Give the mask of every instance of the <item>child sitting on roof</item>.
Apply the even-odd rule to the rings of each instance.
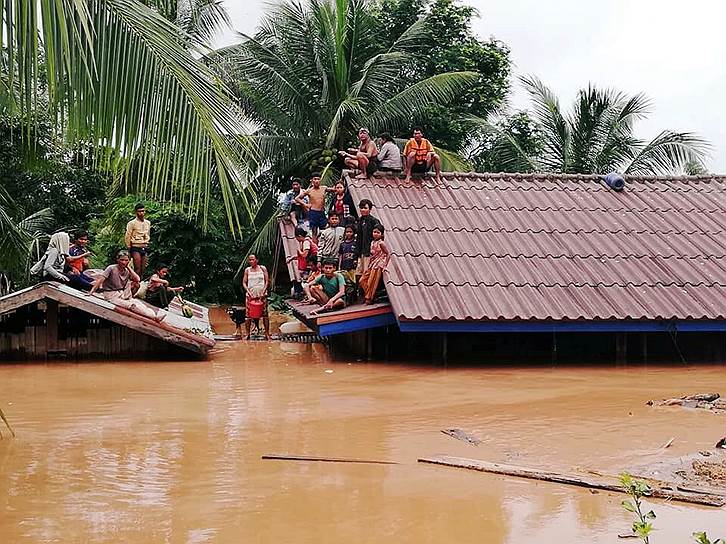
[[[379,224],[373,227],[372,234],[373,239],[370,250],[370,258],[368,262],[368,267],[360,280],[359,285],[364,294],[365,304],[369,305],[372,304],[377,290],[382,277],[383,272],[386,268],[390,259],[390,253],[388,248],[384,241],[384,229],[383,225]]]
[[[335,261],[325,261],[322,268],[322,274],[316,277],[314,281],[310,283],[310,291],[316,302],[322,306],[311,313],[314,314],[335,309],[341,309],[345,307],[345,280],[342,274],[336,271]]]

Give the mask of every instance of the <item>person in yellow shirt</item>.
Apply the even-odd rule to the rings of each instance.
[[[150,232],[151,226],[149,221],[145,219],[145,206],[141,203],[137,203],[135,207],[135,218],[129,221],[127,224],[125,236],[125,244],[133,261],[134,271],[143,279],[147,261],[148,246],[150,241]]]
[[[441,182],[441,161],[439,155],[435,153],[433,146],[427,139],[423,137],[422,129],[416,126],[413,130],[413,137],[406,144],[403,152],[405,160],[405,182],[411,182],[411,173],[422,174],[427,173],[432,166],[435,168],[436,176],[436,181]]]

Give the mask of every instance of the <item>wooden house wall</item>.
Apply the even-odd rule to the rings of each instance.
[[[98,358],[194,358],[193,354],[159,339],[116,324],[71,307],[60,305],[58,309],[58,321],[57,340],[48,332],[48,302],[37,302],[0,316],[0,360],[7,361],[32,359],[63,358],[73,359]]]

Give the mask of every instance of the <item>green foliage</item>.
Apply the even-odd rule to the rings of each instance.
[[[705,532],[694,532],[693,535],[695,541],[699,544],[724,544],[724,540],[719,538],[713,541],[710,540]]]
[[[480,126],[499,135],[504,145],[498,151],[499,159],[512,164],[523,165],[525,170],[564,173],[599,174],[615,171],[633,175],[679,173],[702,164],[709,145],[693,133],[682,133],[665,130],[649,142],[636,138],[634,124],[647,116],[651,108],[651,102],[642,94],[629,96],[611,89],[599,89],[593,86],[580,90],[570,111],[564,112],[553,92],[534,76],[521,79],[532,100],[532,117],[539,127],[541,147],[534,152],[520,146],[518,141],[490,122],[478,120]]]
[[[199,302],[231,302],[234,297],[233,277],[242,256],[241,244],[233,238],[226,226],[224,212],[220,205],[213,203],[209,211],[207,229],[203,231],[199,224],[189,217],[188,211],[176,204],[149,200],[137,195],[128,195],[111,201],[103,217],[92,221],[91,227],[93,259],[91,265],[100,268],[112,263],[115,253],[124,247],[124,236],[126,224],[133,216],[133,209],[136,202],[144,202],[152,227],[147,276],[151,275],[153,268],[162,263],[171,267],[170,281],[174,285],[183,285],[189,287],[184,291],[185,298]]]
[[[354,142],[359,127],[367,126],[375,136],[379,131],[408,131],[412,117],[423,114],[427,107],[448,104],[478,80],[478,74],[465,70],[425,74],[405,86],[397,84],[402,75],[414,66],[417,53],[429,37],[421,21],[402,27],[398,36],[387,44],[382,42],[383,33],[375,12],[367,0],[306,0],[300,3],[287,0],[271,7],[253,36],[245,36],[242,43],[219,52],[212,58],[218,71],[239,97],[246,112],[260,127],[256,139],[276,183],[288,175],[307,175],[310,161],[319,159],[326,149],[344,149]]]
[[[449,104],[433,104],[413,116],[410,124],[423,126],[427,136],[437,145],[453,151],[462,151],[469,146],[477,143],[482,134],[480,130],[473,130],[471,125],[464,120],[469,116],[486,117],[502,106],[509,89],[509,77],[511,69],[510,51],[506,45],[495,39],[484,40],[475,35],[471,27],[472,19],[478,16],[476,9],[467,5],[462,5],[452,0],[380,0],[376,6],[376,17],[380,23],[380,36],[388,46],[403,34],[407,25],[413,24],[422,13],[426,14],[425,25],[426,39],[414,45],[411,50],[415,61],[402,70],[396,81],[395,90],[406,88],[416,82],[439,73],[467,71],[478,73],[476,81]],[[410,125],[400,136],[409,137]]]
[[[516,146],[526,156],[537,156],[541,153],[543,144],[542,137],[542,132],[538,124],[534,122],[527,112],[521,111],[504,117],[493,123],[491,129],[485,130],[481,138],[469,153],[469,160],[477,172],[530,172],[532,168],[529,162],[521,159],[522,155],[509,153],[510,146]]]
[[[633,522],[632,529],[633,534],[642,539],[645,544],[649,544],[649,536],[653,529],[652,520],[656,519],[656,514],[651,510],[647,512],[643,512],[643,507],[642,498],[651,494],[651,488],[644,482],[635,479],[627,473],[623,473],[620,477],[620,482],[626,492],[630,495],[632,500],[626,500],[622,501],[621,506],[627,511],[636,514],[637,519]]]

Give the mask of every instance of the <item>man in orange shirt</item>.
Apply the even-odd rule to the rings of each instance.
[[[406,144],[403,152],[405,159],[405,171],[406,175],[405,182],[410,182],[412,173],[421,174],[425,174],[433,166],[435,169],[437,182],[441,182],[441,161],[439,155],[435,153],[432,144],[424,137],[420,127],[413,128],[413,137]]]

